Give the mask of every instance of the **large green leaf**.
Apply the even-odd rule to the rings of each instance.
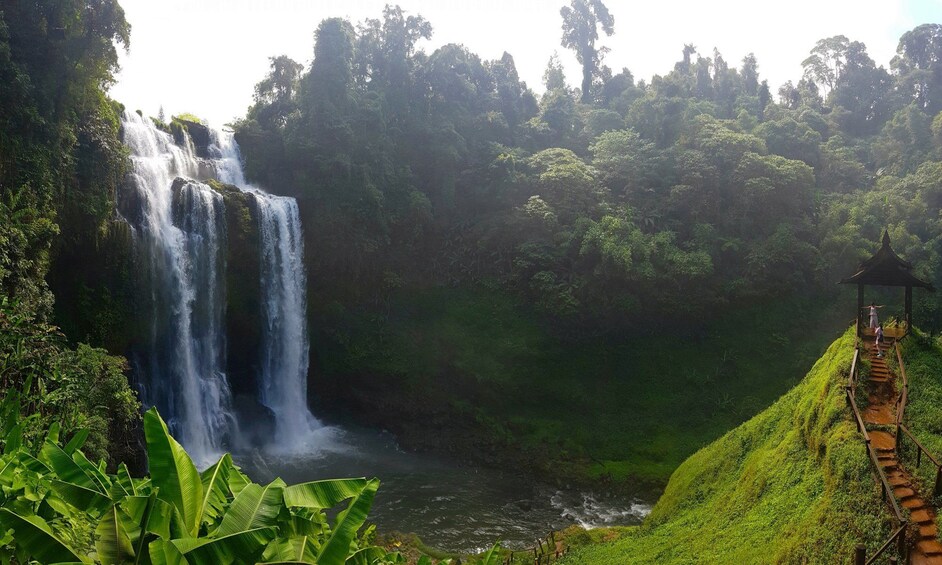
[[[112,483],[121,489],[125,496],[134,496],[138,494],[135,487],[134,482],[125,463],[122,462],[118,467]]]
[[[201,480],[203,487],[203,500],[200,507],[199,516],[200,523],[212,523],[222,516],[228,503],[229,481],[229,476],[233,466],[231,455],[227,453],[215,464],[201,473]]]
[[[152,565],[188,565],[188,562],[174,544],[169,540],[157,539],[149,543],[148,550]]]
[[[75,451],[72,455],[73,460],[83,471],[87,475],[97,484],[101,492],[106,493],[111,489],[111,479],[103,470],[105,461],[102,461],[99,466],[94,465],[81,451]]]
[[[383,548],[377,547],[367,547],[357,551],[346,559],[345,565],[372,565],[375,563],[396,563],[404,561],[398,553],[389,554]]]
[[[234,496],[238,496],[245,487],[253,483],[246,475],[242,473],[238,467],[233,466],[229,476],[229,487],[233,495]]]
[[[144,427],[151,478],[154,487],[158,488],[158,497],[176,507],[182,518],[188,535],[194,537],[198,534],[199,524],[199,511],[203,496],[203,490],[201,480],[194,464],[181,445],[171,437],[167,428],[154,407],[144,414]]]
[[[308,516],[293,513],[288,517],[280,522],[282,535],[287,534],[287,537],[313,537],[320,536],[327,530],[329,530],[325,515],[319,511],[310,511]]]
[[[46,440],[41,449],[39,455],[39,459],[49,467],[57,475],[58,479],[64,482],[74,484],[89,489],[97,491],[101,494],[106,494],[106,491],[101,489],[99,484],[94,480],[74,461],[72,457],[57,445]]]
[[[89,512],[97,516],[99,515],[113,503],[110,497],[102,494],[95,490],[74,484],[53,479],[49,481],[49,486],[63,501],[76,508],[84,512]]]
[[[20,547],[32,558],[42,563],[73,562],[89,562],[87,558],[78,554],[55,535],[43,519],[35,515],[29,516],[18,514],[6,508],[0,508],[0,524],[5,529],[13,529],[15,533],[14,539],[16,546]]]
[[[264,487],[256,484],[250,484],[244,488],[231,504],[220,525],[213,535],[217,537],[228,536],[241,531],[275,525],[277,517],[284,507],[283,499],[284,481],[276,479]]]
[[[24,450],[21,450],[16,453],[16,459],[25,467],[32,472],[44,475],[47,474],[52,473],[52,470],[44,463],[31,455]]]
[[[12,483],[17,467],[13,457],[8,457],[0,459],[0,485],[9,487]]]
[[[339,479],[315,481],[289,486],[284,489],[284,500],[286,505],[290,507],[302,507],[318,509],[332,508],[344,500],[358,496],[368,484],[367,478],[349,478],[347,479]]]
[[[146,497],[141,496],[129,497],[121,502],[122,512],[134,526],[133,531],[129,528],[130,535],[135,555],[134,565],[143,564],[147,565],[151,563],[151,554],[147,546],[157,538],[170,539],[171,535],[171,524],[173,517],[179,515],[175,508],[164,501],[157,499],[155,492]]]
[[[138,526],[142,532],[149,533],[165,539],[171,539],[176,532],[179,536],[185,535],[185,526],[175,507],[157,497],[157,493],[152,493],[148,496],[140,496],[128,497],[121,502],[121,508]]]
[[[19,449],[22,444],[22,439],[24,427],[23,422],[12,427],[6,436],[4,448],[3,454],[10,454]]]
[[[197,539],[172,540],[174,544],[190,565],[212,565],[253,562],[271,540],[275,538],[277,533],[275,528],[258,528],[238,532],[227,536]]]
[[[90,433],[90,429],[81,429],[75,433],[71,439],[64,448],[64,451],[68,454],[72,454],[79,449],[80,449],[87,439]]]
[[[123,564],[133,560],[136,555],[132,543],[132,533],[129,533],[126,523],[130,520],[113,505],[103,516],[95,530],[96,538],[96,549],[98,553],[98,558],[103,565]]]
[[[500,543],[497,542],[480,558],[480,565],[502,565],[502,558],[500,554]]]
[[[350,546],[358,531],[365,521],[379,486],[379,479],[373,479],[368,481],[362,491],[353,498],[347,508],[338,515],[337,522],[328,540],[322,547],[317,561],[318,565],[342,565],[350,552]]]
[[[300,536],[287,539],[278,539],[270,543],[266,548],[262,555],[262,562],[268,564],[307,563],[311,564],[316,563],[318,551],[318,547],[315,540],[307,536]]]

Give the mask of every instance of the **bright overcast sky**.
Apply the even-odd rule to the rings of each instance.
[[[253,87],[268,71],[268,57],[283,54],[309,65],[313,52],[313,33],[322,18],[343,16],[355,23],[367,18],[380,18],[385,0],[119,0],[132,27],[130,54],[122,55],[122,70],[110,95],[128,106],[155,116],[162,104],[168,116],[189,111],[220,126],[243,114],[252,101]],[[761,78],[768,79],[774,93],[783,82],[801,78],[801,62],[818,39],[839,34],[864,42],[875,61],[888,67],[900,34],[922,23],[942,23],[942,0],[792,0],[785,2],[750,0],[605,0],[615,19],[615,35],[600,42],[611,49],[604,62],[616,71],[627,66],[638,80],[667,73],[680,58],[683,45],[691,42],[706,56],[717,47],[732,67],[751,51],[757,56]],[[403,0],[397,3],[410,14],[422,14],[433,25],[433,38],[419,46],[429,52],[446,43],[461,43],[486,60],[499,58],[505,50],[514,56],[520,77],[537,92],[542,92],[541,77],[550,56],[558,50],[571,85],[579,85],[581,75],[574,55],[560,46],[560,8],[567,0]]]

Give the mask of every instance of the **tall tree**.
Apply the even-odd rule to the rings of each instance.
[[[289,114],[296,109],[296,98],[303,66],[286,56],[282,55],[277,57],[270,57],[270,70],[268,76],[257,84],[255,88],[255,105],[252,109],[254,115],[261,125],[268,127],[283,127]]]
[[[758,65],[756,57],[752,52],[744,57],[742,62],[741,73],[744,88],[747,94],[755,96],[757,94],[759,85],[758,76]]]
[[[891,62],[891,68],[899,74],[903,90],[909,93],[916,105],[931,115],[942,110],[942,24],[923,24],[905,33],[900,39],[897,49],[897,54]]]
[[[555,53],[550,57],[543,75],[543,82],[547,92],[559,89],[565,90],[567,87],[565,73],[557,53]]]
[[[574,51],[579,62],[583,69],[582,94],[582,101],[587,104],[591,99],[591,91],[593,80],[597,73],[601,59],[601,50],[596,49],[595,44],[599,36],[598,29],[600,25],[606,35],[611,36],[614,32],[614,19],[601,0],[571,0],[571,6],[564,6],[560,11],[563,21],[562,27],[563,31],[562,45]]]
[[[805,77],[825,87],[829,93],[837,84],[846,63],[847,53],[850,43],[847,37],[842,35],[838,35],[818,40],[809,57],[802,62]]]

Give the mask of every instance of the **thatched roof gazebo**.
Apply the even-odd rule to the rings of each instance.
[[[864,326],[861,322],[864,305],[864,286],[892,286],[905,288],[905,328],[896,338],[902,337],[909,333],[912,321],[912,288],[923,288],[931,292],[935,291],[933,285],[912,275],[913,265],[899,257],[891,247],[888,232],[884,231],[881,247],[874,256],[860,264],[856,273],[851,276],[841,280],[839,284],[856,284],[858,288],[858,299],[857,328],[858,336],[863,336]]]

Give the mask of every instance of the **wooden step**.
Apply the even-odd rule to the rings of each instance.
[[[909,497],[901,500],[901,506],[910,510],[914,510],[923,509],[927,507],[925,501],[918,497]]]
[[[934,516],[931,515],[927,509],[918,509],[912,511],[910,515],[913,522],[921,525],[926,524],[934,524]]]
[[[935,524],[919,525],[919,535],[921,539],[938,540],[938,530]]]
[[[917,550],[926,555],[942,555],[942,544],[937,540],[920,540],[916,545]]]
[[[913,497],[917,495],[910,487],[906,486],[901,486],[899,487],[893,487],[893,494],[899,499],[909,497]]]
[[[899,475],[894,477],[890,477],[888,471],[887,475],[888,475],[887,479],[889,484],[894,488],[898,487],[910,487],[911,483],[906,477]]]

